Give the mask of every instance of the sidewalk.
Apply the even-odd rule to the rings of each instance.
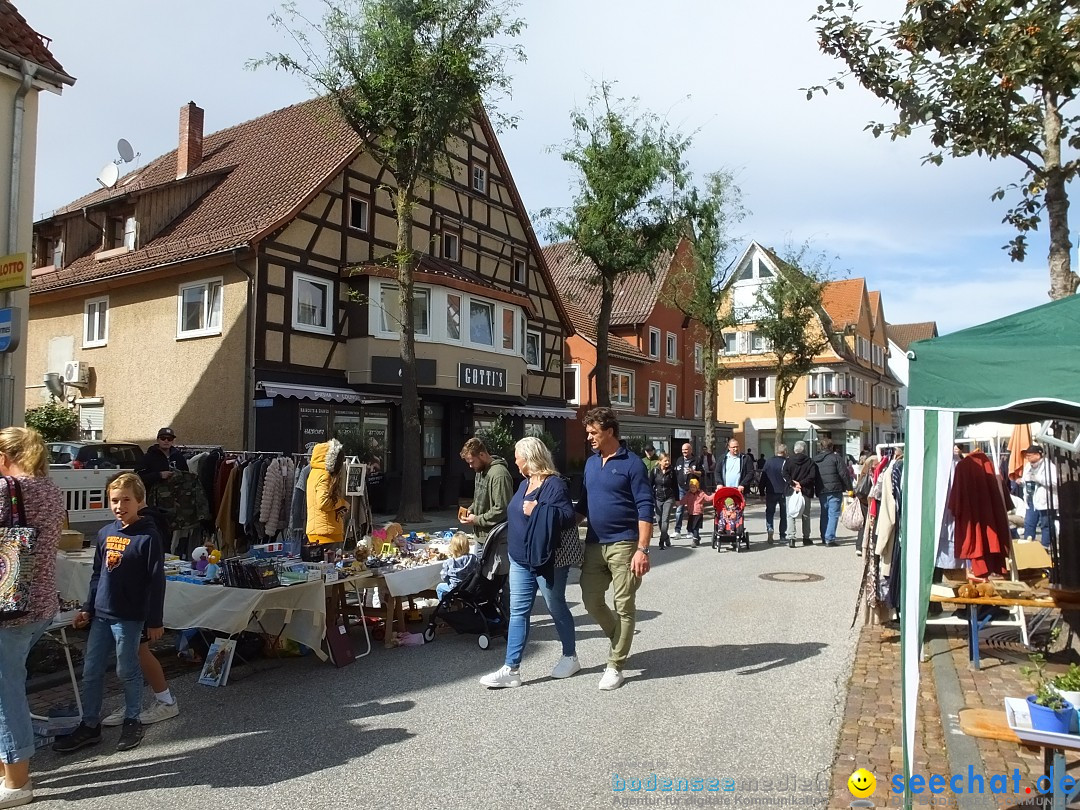
[[[1032,691],[1020,673],[1021,661],[1002,660],[983,649],[982,670],[972,670],[967,659],[966,627],[932,628],[926,642],[927,661],[921,663],[920,698],[911,773],[927,776],[966,773],[970,765],[978,775],[1011,774],[1017,769],[1020,775],[1020,794],[1013,793],[1011,776],[1008,794],[954,794],[948,790],[936,796],[922,794],[924,806],[933,798],[936,807],[977,808],[1033,807],[1042,798],[1034,788],[1035,780],[1043,774],[1042,756],[1016,744],[968,737],[959,731],[955,710],[948,706],[1002,709],[1005,696],[1023,697]],[[903,772],[899,630],[875,626],[863,626],[858,644],[833,769],[830,808],[848,808],[853,798],[846,785],[850,774],[864,767],[876,776],[877,789],[872,798],[875,806],[902,806],[902,797],[892,793],[888,779]],[[1068,766],[1074,776],[1079,757],[1068,756]],[[944,721],[941,705],[947,705]],[[1051,665],[1048,670],[1065,669]]]

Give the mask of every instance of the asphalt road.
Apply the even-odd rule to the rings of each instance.
[[[39,808],[163,808],[252,808],[308,810],[319,808],[599,808],[626,806],[826,807],[828,781],[857,634],[850,627],[861,566],[850,537],[839,548],[766,546],[761,506],[750,506],[751,550],[740,554],[690,548],[687,540],[653,554],[654,566],[638,594],[638,627],[624,687],[612,693],[597,690],[608,643],[582,609],[577,584],[569,586],[583,671],[564,682],[548,677],[560,651],[553,627],[539,599],[518,690],[487,691],[476,680],[502,664],[502,642],[481,651],[472,636],[440,635],[431,645],[385,650],[378,645],[371,655],[340,671],[313,658],[297,659],[218,689],[197,686],[194,674],[172,684],[183,706],[180,717],[149,728],[142,747],[125,755],[114,751],[118,729],[108,729],[102,745],[64,757],[45,751],[33,760]],[[818,581],[768,581],[759,575],[785,572],[817,575]]]

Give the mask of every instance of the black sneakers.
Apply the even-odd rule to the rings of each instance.
[[[52,746],[53,750],[58,753],[70,753],[90,745],[95,745],[101,741],[101,729],[100,725],[93,727],[80,723],[76,730],[70,734],[59,737]]]
[[[144,728],[142,723],[137,719],[125,719],[122,726],[121,733],[117,746],[117,751],[126,751],[131,750],[139,746],[143,739],[144,733]]]

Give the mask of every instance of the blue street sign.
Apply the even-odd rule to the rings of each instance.
[[[18,323],[19,309],[13,308],[0,308],[0,353],[5,353],[14,350],[18,345],[19,340],[18,329]]]

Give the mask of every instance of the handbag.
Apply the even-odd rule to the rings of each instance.
[[[800,492],[794,492],[787,497],[787,515],[788,519],[793,519],[801,517],[804,509],[806,508],[806,503],[805,496]]]
[[[865,517],[861,502],[856,498],[851,498],[843,510],[840,519],[841,524],[846,528],[852,531],[857,532],[863,528]]]
[[[581,539],[576,520],[562,530],[560,544],[554,555],[554,567],[582,567],[584,546]]]
[[[0,529],[0,621],[20,618],[29,612],[31,589],[34,571],[33,549],[37,538],[37,530],[26,525],[26,519],[22,504],[21,489],[17,481],[11,477],[5,477],[10,501],[9,525]]]
[[[869,472],[868,472],[860,476],[855,492],[856,495],[865,498],[869,496],[872,484]]]

